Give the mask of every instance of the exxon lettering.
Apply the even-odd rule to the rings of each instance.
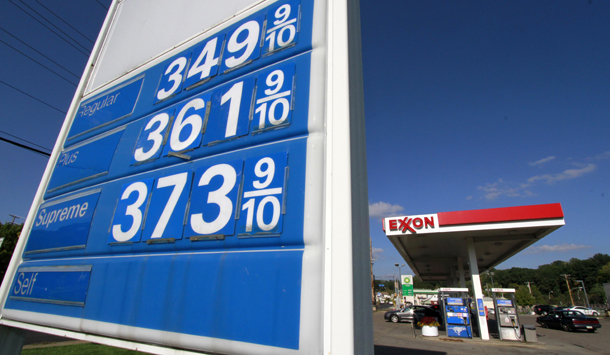
[[[405,216],[404,218],[390,219],[389,222],[389,227],[390,231],[394,231],[399,230],[406,234],[407,230],[413,234],[417,234],[417,230],[421,230],[423,228],[435,228],[434,220],[434,216],[426,217],[416,217],[412,218],[412,217]]]

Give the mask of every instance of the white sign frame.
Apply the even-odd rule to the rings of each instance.
[[[326,353],[373,354],[372,319],[370,304],[370,278],[368,207],[361,55],[359,2],[347,0],[316,0],[314,8],[314,31],[312,35],[311,86],[321,90],[311,90],[306,179],[309,192],[305,197],[304,241],[306,245],[302,278],[300,348],[296,351],[214,339],[209,340],[221,346],[208,349],[214,352],[257,353],[261,354],[282,353]],[[80,102],[85,99],[158,63],[191,43],[192,39],[182,39],[172,48],[133,70],[128,70],[117,77],[94,85],[93,70],[108,41],[113,22],[126,0],[114,0],[109,11],[69,110],[26,221],[7,274],[13,277],[22,261],[21,257],[38,208],[44,201],[43,197]],[[29,322],[11,320],[0,317],[0,326],[20,328],[158,354],[193,354],[188,348],[202,339],[181,334],[174,334],[176,340],[167,346],[150,345],[150,335],[136,338],[143,340],[125,340],[107,336],[62,330],[62,324],[75,324],[76,319],[64,319],[55,315],[53,326],[36,325],[37,314],[23,315]],[[259,1],[253,6],[238,12],[229,24],[275,1]],[[0,290],[0,299],[4,305],[11,283],[7,281]]]

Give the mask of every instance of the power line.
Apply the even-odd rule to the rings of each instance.
[[[8,1],[29,16],[31,17],[42,25],[54,34],[74,48],[84,55],[88,57],[89,53],[83,51],[54,31],[46,25],[29,13],[18,6],[11,0]]]
[[[29,141],[16,136],[0,130],[0,133],[2,133],[4,134],[20,140],[39,147],[50,151],[52,149],[49,149],[45,147],[39,145]]]
[[[1,80],[0,79],[0,83],[1,83],[35,100],[39,102],[64,114],[68,114],[67,113],[33,96],[19,89],[18,89],[11,85]]]
[[[56,72],[39,62],[32,58],[26,54],[20,51],[9,44],[1,40],[0,41],[0,42],[4,44],[19,53],[36,63],[59,77],[63,79],[74,86],[78,85],[72,82],[68,79]]]
[[[4,29],[0,27],[0,30],[4,32],[15,39],[23,44],[36,52],[61,68],[65,70],[72,75],[80,80],[80,76],[79,76],[63,66],[51,59],[51,58],[40,52],[22,40],[18,38],[14,35]]]
[[[21,0],[20,1],[20,2],[36,14],[46,21],[52,26],[54,27],[63,34],[69,38],[82,48],[89,52],[88,48],[82,45],[76,40],[69,35],[58,27],[58,26],[53,23],[44,16],[38,12],[30,6]]]
[[[0,141],[1,140],[20,147],[37,153],[48,157],[50,156],[50,154],[39,150],[13,141],[2,137],[0,137]]]
[[[104,8],[106,10],[108,10],[108,8],[102,4],[99,0],[96,0],[98,4]]]
[[[52,11],[43,4],[37,0],[35,0],[38,4],[48,11],[65,24],[71,28],[78,33],[88,41],[93,44],[95,43],[92,41],[85,35],[77,29],[64,20],[59,16]]]

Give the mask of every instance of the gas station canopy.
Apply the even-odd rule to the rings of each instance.
[[[451,281],[455,283],[472,278],[472,267],[468,264],[475,259],[480,274],[494,267],[548,235],[565,224],[563,212],[560,203],[550,204],[437,213],[433,214],[384,218],[383,229],[387,236],[415,274],[425,281]]]

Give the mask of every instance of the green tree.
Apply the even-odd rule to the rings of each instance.
[[[378,279],[374,280],[374,291],[377,292],[383,292],[394,293],[395,291],[395,285],[394,280],[385,280]],[[382,285],[384,286],[379,286]]]
[[[597,283],[601,284],[610,282],[610,263],[604,265],[599,271],[597,275]]]
[[[413,282],[414,289],[435,289],[439,287],[439,283],[430,283],[422,280],[418,277],[414,275]]]
[[[607,296],[603,287],[601,284],[596,284],[591,287],[591,288],[587,290],[589,301],[592,304],[605,304],[607,301]]]
[[[531,306],[535,304],[536,304],[536,300],[532,294],[530,294],[529,289],[526,285],[519,285],[516,289],[515,296],[515,300],[518,305],[525,306]]]
[[[4,238],[2,244],[0,248],[0,280],[3,280],[11,258],[16,245],[23,226],[21,223],[21,225],[9,223],[1,224],[0,222],[0,239]]]

